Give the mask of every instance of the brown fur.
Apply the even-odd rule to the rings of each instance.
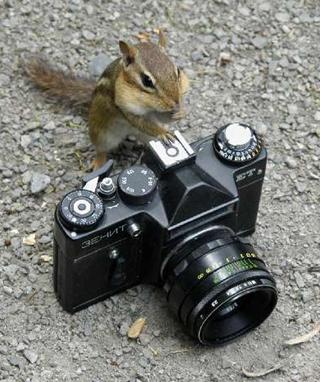
[[[139,61],[141,61],[147,70],[152,73],[160,87],[163,93],[169,98],[175,102],[179,102],[179,93],[177,77],[176,68],[172,61],[169,58],[157,45],[150,43],[142,43],[137,46],[139,53]]]
[[[98,81],[94,90],[89,112],[89,133],[91,140],[97,148],[99,145],[99,138],[101,134],[108,126],[117,115],[119,112],[114,102],[115,83],[115,79],[118,75],[120,59],[117,59],[108,66],[103,73]]]
[[[67,100],[76,105],[90,105],[89,112],[89,134],[92,142],[96,147],[97,155],[93,166],[96,168],[102,165],[106,158],[106,153],[122,139],[128,128],[134,128],[149,136],[153,136],[165,140],[171,139],[172,135],[165,124],[184,117],[182,101],[183,96],[188,89],[188,80],[183,72],[179,75],[175,65],[164,52],[165,38],[162,34],[159,40],[159,46],[149,42],[145,42],[134,45],[130,45],[120,40],[119,44],[122,54],[122,58],[116,59],[107,67],[97,83],[95,81],[77,77],[72,73],[67,73],[53,68],[46,62],[36,57],[24,65],[27,73],[33,82],[51,96],[56,96]],[[144,86],[141,77],[142,73],[150,77],[155,85],[152,89]]]
[[[37,57],[34,57],[24,65],[27,74],[30,78],[37,86],[45,91],[48,96],[53,96],[65,99],[75,105],[87,105],[90,103],[92,95],[96,85],[95,81],[83,78],[77,77],[71,72],[66,73],[60,70],[54,68],[47,62],[41,58]]]
[[[164,52],[162,48],[150,42],[144,42],[131,46],[122,42],[121,49],[124,56],[124,62],[128,56],[133,63],[123,66],[116,80],[115,104],[122,110],[134,113],[132,107],[130,110],[129,105],[141,106],[149,112],[167,113],[172,111],[176,108],[182,107],[182,99],[188,88],[188,80],[182,70],[179,80],[176,67],[170,59]],[[140,78],[140,73],[145,73],[150,74],[155,82],[156,89],[146,89],[141,85]],[[177,119],[184,114],[178,110],[176,117]],[[172,115],[171,120],[176,119]]]
[[[96,94],[94,97],[90,107],[89,116],[89,132],[90,138],[93,144],[98,148],[100,139],[99,138],[101,134],[108,126],[116,116],[118,112],[111,99],[106,95],[100,94]]]

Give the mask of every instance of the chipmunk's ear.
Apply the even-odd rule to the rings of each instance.
[[[135,47],[134,47],[123,41],[119,41],[119,47],[122,54],[125,65],[128,66],[134,62],[135,61],[136,51]]]
[[[158,40],[158,44],[161,48],[166,49],[167,45],[167,38],[163,31],[160,29],[158,34],[159,38]]]

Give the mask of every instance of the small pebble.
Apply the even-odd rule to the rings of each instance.
[[[38,354],[28,349],[27,349],[25,350],[24,350],[23,354],[28,361],[32,364],[36,362],[38,358]]]
[[[100,77],[103,72],[106,68],[111,62],[112,61],[110,57],[105,54],[101,53],[100,53],[90,62],[89,67],[89,71],[92,76],[96,77]]]
[[[297,105],[293,104],[289,104],[288,107],[288,111],[290,115],[296,115],[298,113],[298,109]]]
[[[276,20],[282,23],[288,22],[290,19],[290,15],[287,13],[279,12],[275,14],[275,16]]]
[[[285,161],[285,162],[289,168],[293,169],[297,167],[297,161],[294,159],[290,157],[287,157]]]
[[[49,122],[43,126],[43,129],[48,131],[56,129],[54,128],[56,127],[54,122],[52,121]]]
[[[222,66],[226,65],[227,64],[231,61],[231,57],[230,53],[226,52],[221,52],[219,56],[219,65]]]
[[[26,148],[31,144],[32,140],[30,136],[28,135],[22,135],[21,138],[20,142],[22,147],[25,148]]]
[[[317,121],[320,121],[320,111],[317,111],[314,115],[314,119]]]
[[[95,34],[87,30],[83,30],[82,33],[83,36],[86,40],[91,41],[95,39]]]
[[[260,36],[255,37],[252,41],[252,43],[256,48],[261,49],[262,49],[267,46],[268,42],[267,38]]]
[[[12,288],[7,286],[3,286],[3,288],[4,292],[8,295],[12,295],[13,291],[13,290]]]
[[[12,355],[7,358],[7,359],[11,365],[19,368],[23,368],[21,367],[23,366],[21,358],[18,357],[14,355]]]
[[[297,284],[297,285],[299,288],[303,288],[305,285],[304,281],[300,273],[299,272],[295,272],[295,280]]]
[[[43,191],[47,188],[51,181],[50,177],[44,174],[37,173],[33,173],[31,180],[31,193],[33,194],[37,194]]]

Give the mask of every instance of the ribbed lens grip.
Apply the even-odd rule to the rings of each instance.
[[[272,312],[277,300],[277,294],[274,280],[263,262],[250,244],[244,242],[229,232],[220,228],[192,238],[190,242],[186,240],[171,253],[165,263],[162,273],[164,277],[164,288],[167,294],[168,303],[181,322],[188,328],[189,333],[203,343],[222,343],[238,336],[258,325]],[[217,316],[220,321],[216,325],[218,331],[208,323],[214,321]],[[259,296],[256,308],[250,305],[250,295],[255,301]],[[237,318],[237,310],[241,311],[241,320]],[[234,316],[231,326],[227,321]],[[242,303],[234,302],[242,298]],[[222,323],[225,318],[225,325]]]

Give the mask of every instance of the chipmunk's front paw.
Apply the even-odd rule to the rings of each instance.
[[[103,152],[104,153],[97,153],[95,158],[91,163],[90,167],[89,168],[89,172],[94,171],[100,168],[107,160],[107,154]]]
[[[160,139],[163,143],[167,145],[171,145],[175,140],[175,138],[173,134],[169,131],[167,131],[163,133],[158,135],[158,139]]]

